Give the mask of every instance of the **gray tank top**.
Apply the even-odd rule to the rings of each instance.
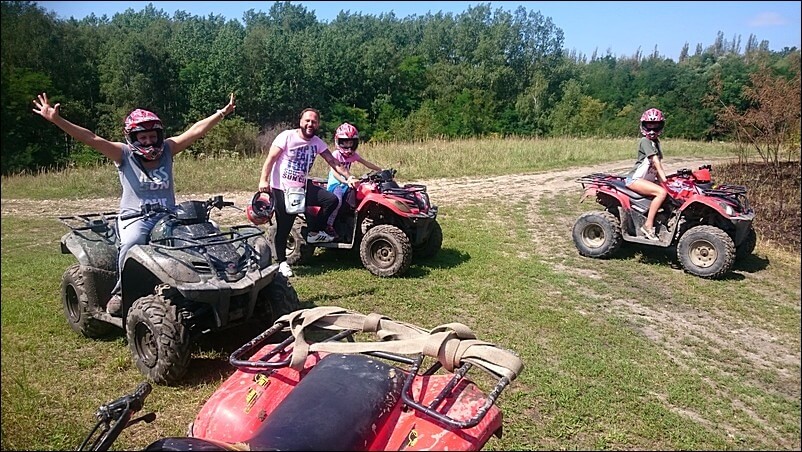
[[[142,164],[136,161],[137,158],[132,152],[128,145],[123,146],[122,162],[117,166],[122,189],[119,213],[121,215],[140,212],[142,204],[149,203],[158,203],[170,208],[175,207],[175,195],[173,183],[173,157],[168,144],[165,143],[163,152],[160,158],[160,164],[156,169],[146,170]]]

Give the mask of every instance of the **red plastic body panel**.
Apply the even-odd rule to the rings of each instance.
[[[241,443],[248,444],[250,439],[257,437],[263,421],[294,388],[300,380],[324,355],[313,352],[307,359],[304,370],[297,372],[287,367],[276,369],[239,369],[220,386],[204,405],[194,420],[191,430],[192,437],[232,444]],[[369,446],[368,450],[479,450],[502,425],[502,414],[496,406],[492,406],[480,423],[470,429],[456,429],[444,426],[434,419],[407,406],[400,399],[383,425],[377,426],[377,436]],[[486,396],[469,380],[463,379],[457,384],[454,397],[447,397],[440,405],[448,408],[447,415],[457,420],[469,420],[483,406]],[[427,406],[448,382],[452,375],[417,376],[412,385],[413,399]],[[263,356],[273,348],[272,344],[264,347],[253,356]],[[421,401],[421,390],[425,394]]]

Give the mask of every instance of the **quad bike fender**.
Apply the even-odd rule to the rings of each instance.
[[[358,206],[356,211],[362,211],[369,208],[373,204],[377,204],[388,209],[393,213],[401,217],[430,217],[432,214],[414,214],[408,206],[404,203],[391,197],[387,197],[379,193],[368,193],[361,201]],[[436,209],[434,209],[434,216],[436,216]]]
[[[693,195],[678,209],[683,216],[692,217],[701,217],[706,219],[706,223],[713,225],[725,230],[733,230],[729,227],[730,223],[734,228],[733,241],[736,246],[740,245],[748,236],[755,214],[753,210],[745,213],[739,213],[729,214],[722,203],[716,201],[707,196],[701,195]]]
[[[595,189],[596,201],[600,204],[606,206],[616,205],[620,206],[624,209],[627,210],[631,209],[630,195],[619,189],[614,189],[607,187],[599,187]],[[636,193],[629,190],[631,193],[636,195],[640,198]]]
[[[130,249],[126,257],[122,273],[123,305],[124,315],[137,298],[151,294],[157,285],[165,284],[178,291],[185,299],[207,304],[213,309],[217,327],[228,325],[230,302],[231,297],[247,293],[249,297],[248,317],[252,316],[259,292],[273,281],[274,276],[278,271],[279,264],[272,264],[265,267],[251,266],[242,277],[235,281],[226,281],[208,271],[208,266],[202,264],[197,267],[188,263],[199,261],[197,257],[184,256],[183,258],[170,257],[154,247],[136,245]]]
[[[189,427],[188,436],[196,438],[232,443],[241,443],[255,437],[265,420],[297,385],[302,377],[326,354],[310,353],[307,358],[303,369],[299,372],[289,367],[284,367],[277,370],[269,369],[239,369],[220,386],[205,403]],[[267,345],[254,355],[257,358],[265,355],[273,349],[274,345]],[[283,354],[280,359],[289,359],[289,354]]]
[[[76,258],[81,266],[95,268],[115,272],[117,271],[117,260],[118,248],[116,242],[116,236],[112,235],[102,235],[89,231],[73,231],[63,235],[61,239],[61,254],[73,254]]]

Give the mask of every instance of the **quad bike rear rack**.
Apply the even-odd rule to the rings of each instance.
[[[474,365],[467,361],[453,371],[453,376],[429,404],[423,404],[424,393],[422,390],[419,401],[414,398],[412,385],[416,377],[433,375],[444,366],[438,360],[421,372],[426,355],[420,353],[414,358],[398,354],[379,351],[369,351],[362,354],[384,359],[409,366],[407,369],[400,369],[406,374],[401,395],[403,402],[414,409],[435,419],[452,428],[469,429],[479,424],[494,404],[502,392],[511,382],[511,378],[481,367],[497,380],[492,390],[488,392],[483,404],[471,418],[462,420],[456,419],[443,413],[438,407],[450,396],[456,396],[455,389],[466,376]],[[287,348],[296,340],[292,335],[275,345],[272,349],[255,361],[251,361],[243,358],[251,355],[268,339],[289,327],[289,323],[280,319],[273,326],[242,346],[231,354],[229,362],[239,370],[258,369],[280,369],[290,366],[291,357],[281,360],[271,360],[279,355],[291,352],[292,348]],[[344,340],[351,343],[355,342],[353,335],[360,331],[351,329],[341,331],[320,342],[334,342]]]
[[[69,228],[74,231],[92,230],[94,232],[106,232],[109,227],[109,217],[115,217],[119,214],[116,212],[109,212],[91,213],[72,215],[62,216],[56,217],[60,222]],[[80,226],[76,226],[76,222],[80,224]]]

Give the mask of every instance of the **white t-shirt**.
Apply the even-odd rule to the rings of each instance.
[[[273,141],[272,146],[277,146],[283,151],[279,156],[278,160],[274,166],[270,177],[271,187],[283,190],[290,187],[302,187],[306,185],[307,176],[311,169],[316,156],[328,149],[326,143],[318,137],[314,136],[308,140],[304,138],[298,129],[291,129],[280,133]]]

